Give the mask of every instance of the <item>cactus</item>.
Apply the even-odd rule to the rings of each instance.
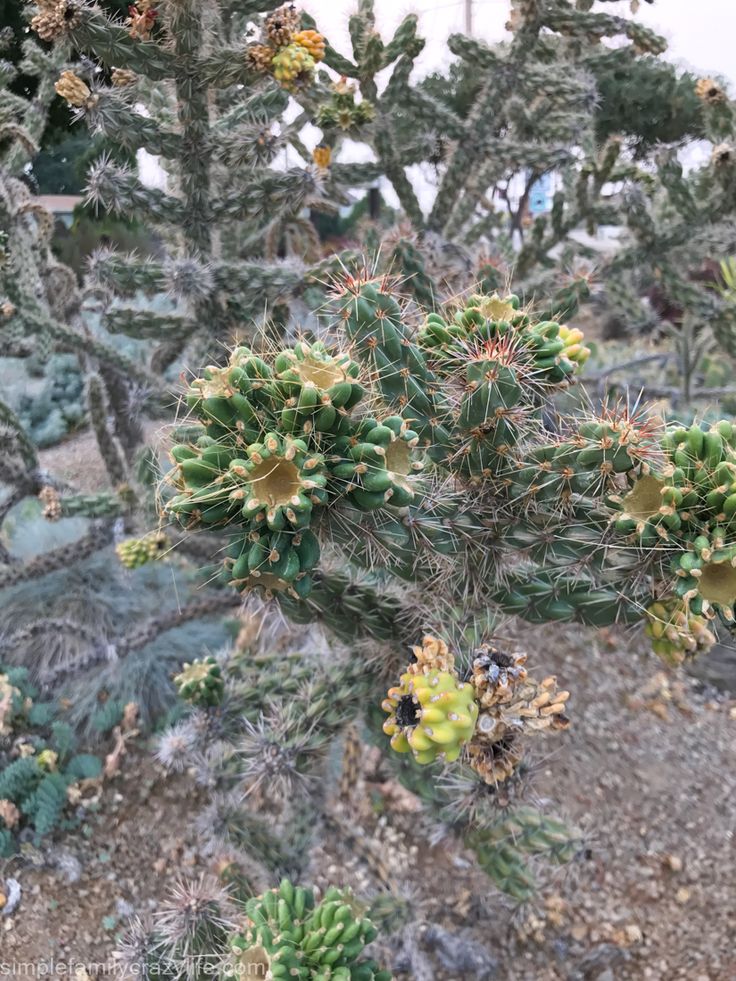
[[[230,686],[213,658],[189,662],[175,680],[195,709],[158,751],[174,768],[206,728],[221,734],[244,719],[235,751],[226,738],[202,764],[226,790],[211,801],[211,830],[279,875],[297,869],[327,809],[325,794],[306,778],[324,772],[328,748],[358,718],[376,736],[380,694],[398,676],[384,703],[387,767],[475,852],[479,866],[514,897],[528,900],[534,888],[530,857],[570,860],[580,835],[532,808],[499,808],[495,790],[517,786],[527,765],[526,740],[565,729],[568,694],[553,677],[528,677],[523,657],[494,647],[490,622],[499,610],[535,622],[578,622],[595,626],[644,621],[658,653],[672,662],[708,646],[715,617],[730,625],[736,618],[734,432],[731,422],[683,428],[616,405],[568,409],[590,352],[573,316],[590,293],[590,275],[576,265],[563,277],[551,256],[557,248],[566,267],[585,252],[572,233],[615,220],[623,211],[603,198],[603,186],[624,181],[629,240],[604,270],[627,285],[639,263],[656,254],[663,281],[693,302],[699,295],[679,273],[677,260],[695,218],[700,227],[734,211],[731,106],[710,84],[699,88],[717,144],[702,179],[704,204],[671,158],[656,173],[625,158],[620,139],[597,140],[592,72],[611,53],[603,38],[625,38],[628,58],[662,51],[663,41],[638,23],[561,0],[513,5],[511,43],[500,49],[455,36],[449,47],[481,79],[468,108],[457,112],[409,80],[422,43],[411,15],[384,44],[369,0],[351,20],[352,60],[335,52],[306,16],[290,7],[163,2],[156,11],[140,0],[121,24],[85,2],[40,0],[33,23],[39,36],[95,57],[57,79],[57,90],[92,129],[132,150],[144,149],[162,159],[168,186],[155,190],[104,157],[91,169],[89,199],[117,213],[146,212],[166,243],[163,256],[143,261],[103,250],[93,258],[87,287],[100,303],[104,335],[79,325],[80,293],[59,311],[49,290],[28,302],[10,274],[2,328],[21,351],[27,336],[72,350],[84,366],[86,409],[112,489],[94,497],[58,488],[39,472],[34,446],[11,407],[0,407],[13,449],[6,462],[20,494],[41,492],[49,520],[80,513],[98,518],[104,543],[125,528],[117,553],[132,568],[160,553],[158,533],[149,533],[159,466],[149,453],[139,462],[142,435],[133,409],[147,390],[149,414],[165,410],[174,365],[207,364],[183,397],[189,415],[172,438],[171,469],[160,482],[160,517],[172,520],[171,544],[221,563],[221,580],[235,588],[214,602],[220,612],[254,591],[299,624],[319,620],[351,648],[324,661],[270,651]],[[352,964],[373,932],[342,898],[331,894],[305,918],[307,894],[284,886],[252,902],[237,936],[213,919],[217,947],[276,976],[381,977],[372,964]],[[304,263],[320,246],[303,210],[342,203],[344,186],[362,186],[383,175],[417,232],[399,232],[390,253],[412,296],[405,304],[389,274],[364,274],[349,257]],[[11,272],[33,248],[49,264],[47,219],[15,183],[9,211]],[[429,159],[443,163],[436,201],[425,215],[404,168]],[[481,270],[487,291],[451,289],[432,274],[450,255]],[[526,222],[534,182],[555,171],[561,183],[549,213]],[[62,551],[2,572],[2,586],[61,567],[70,553]],[[505,229],[488,201],[523,172],[526,185]],[[117,654],[139,648],[177,617],[162,613],[120,642]],[[359,135],[371,143],[375,164],[341,164],[341,140]],[[236,779],[275,811],[272,828],[234,797]],[[437,779],[439,761],[474,802],[468,814],[452,814],[458,798]],[[45,756],[43,798],[51,803],[59,788],[58,760]],[[321,122],[325,140],[314,153],[298,135],[309,118]],[[399,651],[426,629],[448,640],[424,642],[407,668]],[[319,61],[359,84],[326,87]],[[284,172],[271,164],[284,146],[303,162]],[[266,12],[257,40],[244,42],[245,20]],[[516,265],[519,291],[507,294],[503,263]],[[157,313],[138,308],[142,295],[170,299]],[[299,326],[294,310],[306,299],[320,310]],[[293,123],[281,119],[289,93],[302,108]],[[658,221],[661,188],[675,212]],[[180,612],[185,619],[212,609],[194,602]],[[121,354],[116,335],[134,344],[135,358]],[[319,285],[327,275],[334,286],[328,307]],[[235,333],[240,341],[228,357],[221,350]],[[380,94],[375,77],[388,68],[390,77]],[[263,309],[277,324],[260,331]],[[30,216],[33,235],[16,234]],[[493,254],[481,265],[475,244]]]
[[[172,727],[159,738],[157,757],[173,773],[194,765],[214,790],[209,806],[195,821],[213,850],[225,850],[236,867],[246,870],[256,862],[277,876],[301,870],[309,846],[334,827],[333,799],[316,788],[324,787],[329,771],[326,749],[364,717],[370,733],[380,732],[376,694],[382,680],[376,665],[356,657],[352,649],[330,648],[327,658],[308,648],[315,635],[302,634],[301,651],[289,654],[290,636],[279,651],[267,635],[259,639],[255,623],[244,631],[252,638],[229,656],[194,663],[176,681],[189,704],[200,690],[200,678],[218,666],[217,688],[224,683],[223,697],[197,699],[198,710]],[[475,670],[463,672],[444,640],[429,636],[413,648],[413,661],[404,675],[411,710],[424,719],[405,718],[398,698],[383,706],[395,716],[383,729],[393,737],[386,762],[406,787],[419,794],[438,820],[448,821],[462,839],[500,818],[492,791],[498,782],[523,774],[527,763],[526,751],[539,736],[564,729],[569,721],[562,711],[568,693],[557,691],[551,678],[538,683],[526,677],[523,655],[505,655],[486,646],[474,651]],[[501,777],[499,766],[493,775],[483,761],[514,743],[514,768]],[[460,793],[436,783],[438,760],[450,762],[464,788]],[[480,779],[491,785],[487,793],[477,792],[477,811],[464,815],[457,812],[457,798],[469,795]],[[495,731],[476,726],[477,718],[498,719]],[[355,772],[346,772],[340,785],[354,790]],[[279,846],[273,835],[287,829],[289,847]],[[416,761],[430,774],[426,780],[416,780]],[[356,744],[359,761],[364,743],[361,737]],[[268,800],[268,817],[264,816],[263,801]],[[432,734],[421,728],[430,721]]]
[[[351,897],[334,888],[328,890],[318,904],[313,892],[283,880],[278,888],[246,902],[247,927],[230,937],[234,975],[256,969],[278,978],[301,977],[315,979],[359,979],[363,981],[390,981],[390,973],[379,969],[374,962],[360,957],[364,947],[376,937],[377,932],[368,919],[355,913]]]
[[[314,111],[312,98],[301,97],[337,158],[343,131],[367,143],[415,229],[415,240],[383,245],[393,273],[400,272],[425,308],[466,288],[474,269],[479,281],[494,262],[494,288],[510,284],[523,299],[551,295],[539,319],[569,320],[591,293],[591,268],[578,232],[595,235],[600,225],[625,225],[623,248],[606,261],[597,256],[595,276],[608,310],[633,332],[635,320],[649,330],[658,323],[673,335],[667,377],[632,376],[629,360],[609,372],[611,388],[643,388],[654,398],[670,398],[678,410],[734,393],[726,374],[721,384],[701,380],[707,361],[718,348],[734,349],[733,304],[712,289],[714,267],[720,261],[735,203],[728,177],[734,158],[733,108],[725,84],[678,71],[662,57],[666,41],[632,17],[581,7],[570,0],[541,0],[533,5],[513,4],[509,44],[489,46],[470,36],[452,35],[447,44],[458,60],[447,77],[438,73],[417,84],[411,70],[423,44],[414,15],[405,18],[390,41],[379,37],[373,3],[362,3],[352,22],[350,58],[326,44],[325,63],[342,76],[335,92]],[[420,162],[438,169],[438,189],[429,211],[421,206],[405,169]],[[704,134],[714,147],[709,163],[686,174],[677,158],[678,140],[699,139]],[[549,182],[549,200],[540,214],[532,206],[541,182]],[[370,119],[358,121],[355,111],[368,102],[374,110]],[[614,201],[602,191],[612,180],[623,188]],[[376,75],[391,66],[391,73],[379,96]],[[459,277],[449,256],[462,255],[466,267]],[[657,92],[655,101],[642,100],[641,92]],[[499,197],[505,204],[508,216],[494,206]],[[437,239],[448,253],[438,260]],[[355,103],[350,79],[363,100]],[[615,58],[608,40],[617,39]]]
[[[582,226],[590,230],[610,219],[613,208],[600,192],[609,179],[625,179],[638,171],[622,159],[616,125],[620,120],[619,90],[610,84],[612,57],[606,39],[616,38],[629,75],[643,74],[642,90],[647,90],[649,72],[660,86],[672,82],[674,71],[656,57],[664,51],[665,41],[636,20],[610,12],[582,10],[569,0],[544,0],[529,7],[515,3],[509,23],[510,44],[489,46],[474,38],[452,35],[447,44],[458,61],[447,78],[437,74],[417,84],[411,70],[424,45],[416,15],[407,15],[389,41],[379,36],[373,2],[361,2],[351,21],[352,56],[347,57],[327,43],[324,62],[342,77],[327,100],[323,97],[313,119],[337,152],[344,132],[367,143],[399,199],[402,208],[427,246],[433,234],[462,247],[499,254],[500,228],[521,247],[514,263],[519,288],[528,297],[539,290],[539,276],[565,290],[560,268],[549,272],[551,248],[562,247],[566,263],[582,251],[570,233]],[[442,166],[436,197],[426,215],[404,169],[420,161]],[[556,178],[555,202],[549,214],[529,215],[529,204],[536,184],[552,172]],[[660,100],[649,108],[640,134],[649,147],[657,141],[648,130],[661,126],[663,108]],[[559,313],[568,318],[576,312],[575,286]],[[490,202],[502,196],[510,214],[507,223]],[[698,133],[697,110],[691,95],[690,133]],[[378,89],[377,75],[388,71],[388,81]],[[307,110],[313,109],[306,94],[299,97]],[[522,194],[508,192],[521,183]],[[354,88],[362,99],[355,102]]]
[[[225,893],[212,879],[180,883],[157,912],[152,928],[135,919],[119,943],[116,956],[131,975],[145,970],[153,974],[199,977],[202,962],[208,964],[208,973],[223,980],[246,976],[287,979],[295,977],[320,981],[390,981],[391,974],[363,955],[364,948],[378,935],[370,920],[361,913],[351,894],[331,886],[319,900],[312,889],[296,885],[284,877],[278,886],[258,895]]]
[[[316,266],[308,269],[303,254],[265,260],[284,228],[301,221],[313,250],[317,232],[302,214],[306,206],[331,208],[343,193],[340,167],[319,170],[298,137],[299,126],[285,125],[279,139],[269,133],[287,106],[287,95],[251,62],[243,12],[193,2],[133,5],[124,21],[92,3],[41,3],[27,5],[32,31],[49,45],[25,41],[24,73],[38,77],[38,92],[31,102],[10,91],[12,67],[4,65],[0,80],[4,138],[0,160],[0,188],[3,234],[0,256],[0,345],[10,356],[25,359],[29,372],[46,371],[42,392],[0,407],[4,444],[3,480],[12,490],[0,509],[0,523],[25,496],[40,496],[44,517],[59,524],[58,537],[80,527],[80,540],[24,562],[3,546],[0,550],[0,587],[10,587],[77,563],[114,544],[121,565],[131,570],[131,590],[139,587],[142,566],[165,555],[184,594],[210,575],[177,532],[159,526],[155,493],[161,470],[157,451],[145,444],[145,422],[173,411],[172,362],[220,356],[221,344],[254,320],[278,315],[283,329],[289,330],[288,305],[308,289],[318,296],[333,258],[323,259],[318,241]],[[163,246],[155,258],[100,248],[91,258],[83,284],[55,259],[51,248],[52,218],[34,199],[21,176],[42,135],[46,109],[56,93],[70,105],[70,120],[86,123],[105,149],[89,170],[88,200],[103,210],[135,220],[146,206]],[[109,485],[94,493],[41,471],[35,447],[49,445],[88,425],[93,432]],[[321,59],[323,41],[299,14],[274,3],[263,7],[262,33],[275,52],[296,45],[303,63],[298,82],[313,85],[311,67]],[[317,543],[305,532],[276,571],[274,557],[284,539],[248,541],[252,555],[245,579],[284,583],[315,565]],[[277,384],[290,393],[303,390],[290,442],[316,413],[308,409],[314,372],[329,370],[315,343],[300,363],[279,365]],[[142,148],[159,159],[166,176],[166,191],[147,188],[110,147],[132,154]],[[121,624],[121,633],[136,638],[159,633],[156,619],[144,624]],[[285,145],[294,148],[301,163],[284,172],[272,163]],[[334,366],[336,380],[348,380],[355,369],[343,361]],[[262,484],[233,474],[232,492]],[[335,393],[336,414],[353,395]],[[185,595],[183,610],[203,609]],[[66,519],[79,517],[89,523],[86,530]],[[247,470],[253,459],[238,453]],[[101,650],[103,628],[93,648]],[[253,533],[261,526],[254,510]],[[247,329],[256,338],[259,323]],[[318,472],[304,480],[320,481]]]
[[[173,449],[174,510],[188,494],[218,502],[229,492],[233,453],[269,438],[280,454],[297,426],[300,452],[328,475],[307,508],[296,508],[271,530],[267,511],[255,529],[249,511],[215,511],[226,535],[237,533],[225,573],[243,590],[253,589],[252,564],[268,576],[273,598],[294,621],[322,620],[343,637],[372,636],[383,676],[401,677],[384,702],[384,729],[399,757],[409,754],[429,772],[438,758],[482,784],[513,783],[526,766],[527,741],[568,727],[568,694],[553,677],[529,678],[522,658],[477,644],[464,674],[443,647],[434,643],[415,649],[416,662],[402,672],[393,652],[422,625],[446,635],[447,611],[461,610],[476,634],[489,605],[534,622],[578,622],[598,626],[643,620],[659,654],[676,661],[676,650],[706,650],[711,636],[707,623],[717,616],[730,623],[734,615],[734,542],[731,520],[734,428],[725,420],[709,428],[669,426],[639,410],[605,405],[598,413],[571,413],[557,423],[553,399],[576,383],[585,360],[583,339],[574,327],[562,334],[556,321],[539,320],[513,296],[480,296],[426,313],[417,330],[395,295],[390,281],[353,278],[336,287],[335,346],[320,347],[320,357],[358,365],[352,376],[361,399],[307,426],[288,409],[304,396],[277,387],[275,366],[299,360],[294,349],[262,357],[237,351],[222,375],[213,369],[189,391],[188,404],[207,435]],[[521,895],[528,886],[523,859],[490,858],[491,839],[482,847],[490,873]],[[349,606],[337,604],[342,590],[330,559],[336,546],[345,553],[340,565],[365,569],[352,584]],[[392,447],[418,466],[406,474],[411,494],[397,492]],[[439,792],[431,778],[417,782],[427,803],[437,802]],[[309,534],[308,569],[292,553]],[[660,633],[655,619],[658,602],[673,613]],[[395,604],[393,617],[376,616],[381,603]],[[191,528],[208,520],[188,509]],[[466,841],[474,838],[473,824],[460,829]],[[396,762],[403,780],[410,770]]]
[[[592,417],[573,418],[564,432],[549,440],[542,413],[547,400],[574,381],[580,369],[554,322],[539,322],[513,298],[476,297],[448,318],[432,312],[414,338],[387,282],[350,281],[338,298],[342,326],[365,373],[357,376],[362,390],[370,393],[371,416],[362,415],[369,397],[327,416],[336,423],[303,425],[301,442],[318,472],[324,461],[327,483],[310,489],[312,501],[297,494],[289,520],[273,512],[277,532],[292,536],[277,544],[270,563],[290,569],[288,581],[298,581],[303,568],[286,552],[308,525],[312,534],[346,546],[354,559],[371,567],[387,567],[407,579],[422,578],[444,557],[460,563],[479,549],[479,577],[485,568],[484,541],[516,551],[503,588],[473,586],[506,608],[534,620],[575,618],[597,625],[632,616],[642,594],[630,598],[608,591],[607,578],[630,561],[634,577],[647,549],[680,547],[690,555],[679,568],[677,590],[689,597],[688,563],[709,564],[702,601],[729,616],[710,580],[722,574],[715,567],[729,561],[727,528],[730,511],[731,423],[723,422],[707,433],[694,426],[688,438],[697,444],[699,456],[679,446],[685,430],[660,431],[643,416],[612,409]],[[255,531],[249,511],[238,516],[226,496],[235,493],[260,516],[264,503],[232,487],[233,453],[267,437],[279,448],[296,424],[287,394],[273,383],[273,362],[294,360],[293,351],[275,355],[270,365],[237,351],[223,387],[213,388],[214,372],[194,384],[188,401],[209,435],[171,450],[178,465],[171,478],[178,492],[166,506],[173,512],[184,511],[189,522],[243,524],[243,538],[236,541],[237,581],[246,580],[251,560],[243,559],[249,535]],[[421,471],[421,450],[436,469],[468,483],[455,502],[438,500]],[[565,535],[539,549],[538,572],[517,574],[514,568],[566,511],[574,518]],[[566,580],[562,569],[579,559],[581,547],[592,553],[587,572],[592,582]],[[503,506],[487,512],[462,497],[480,486]],[[612,530],[623,539],[614,564],[601,548]],[[454,588],[467,590],[476,570],[466,568]],[[377,398],[390,414],[376,425],[373,406]],[[259,532],[256,554],[265,554],[272,543]],[[309,577],[318,560],[310,537]],[[667,564],[660,562],[659,577],[672,580]],[[244,357],[248,366],[244,376],[235,363]],[[403,460],[401,475],[392,458]],[[316,389],[308,405],[317,406]],[[581,348],[577,332],[572,346]]]
[[[224,692],[224,684],[219,665],[214,657],[209,656],[185,664],[182,670],[174,679],[180,697],[194,705],[215,706],[221,703]]]
[[[498,884],[501,889],[519,902],[529,901],[535,894],[536,886],[533,873],[529,865],[529,859],[543,855],[547,860],[557,864],[564,864],[570,861],[580,847],[582,841],[578,832],[572,831],[560,821],[548,817],[532,807],[524,807],[515,809],[508,817],[501,817],[494,825],[471,834],[469,842],[474,851],[480,867]]]

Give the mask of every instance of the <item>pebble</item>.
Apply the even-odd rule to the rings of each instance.
[[[668,866],[671,871],[677,873],[682,871],[683,865],[682,859],[676,855],[671,854],[666,856],[666,862]]]

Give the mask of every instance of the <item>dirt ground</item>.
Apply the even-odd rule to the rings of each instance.
[[[733,810],[735,797],[736,701],[688,677],[663,672],[634,636],[625,633],[563,628],[533,629],[508,625],[505,632],[528,651],[535,673],[553,672],[573,694],[569,710],[574,724],[567,734],[547,739],[534,790],[586,831],[586,847],[570,868],[546,879],[538,902],[515,909],[471,865],[470,856],[445,844],[433,848],[412,838],[405,814],[387,814],[371,834],[397,887],[415,905],[413,923],[378,947],[377,955],[403,978],[469,981],[473,978],[497,978],[512,981],[639,981],[734,981],[736,969],[732,938],[736,929],[736,863],[734,859]],[[190,822],[204,798],[186,775],[164,779],[143,745],[128,756],[122,775],[108,789],[98,812],[44,853],[0,863],[0,878],[15,876],[24,892],[14,914],[0,918],[0,965],[57,961],[106,962],[129,915],[154,909],[174,880],[208,870]],[[352,886],[360,896],[380,893],[385,884],[350,841],[332,833],[311,859],[314,880]],[[459,943],[472,954],[460,969],[453,954]]]

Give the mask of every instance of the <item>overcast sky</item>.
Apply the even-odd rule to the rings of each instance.
[[[736,36],[736,0],[657,0],[652,6],[642,0],[638,17],[667,38],[670,44],[669,57],[679,64],[705,74],[715,73],[736,81],[736,58],[734,51]],[[450,33],[463,30],[465,0],[375,0],[378,26],[385,40],[407,13],[414,12],[420,17],[420,33],[428,42],[419,64],[424,73],[445,64],[449,58],[444,43]],[[348,16],[357,8],[356,0],[304,0],[304,7],[315,16],[334,46],[346,54],[350,53],[347,26]],[[474,35],[491,41],[503,39],[510,6],[509,0],[472,0]],[[609,3],[599,5],[609,11],[627,14],[629,2]]]

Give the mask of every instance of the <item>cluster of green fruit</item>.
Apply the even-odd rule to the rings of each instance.
[[[157,531],[149,533],[140,538],[131,538],[118,543],[115,547],[116,554],[122,565],[129,569],[139,568],[149,562],[159,560],[165,556],[171,545],[169,540],[165,533]]]
[[[591,352],[582,344],[583,332],[552,321],[535,322],[530,314],[521,310],[518,297],[512,294],[504,298],[494,295],[475,294],[460,308],[456,310],[452,319],[445,319],[440,313],[429,313],[417,341],[427,350],[433,352],[436,359],[451,364],[465,365],[472,351],[488,355],[493,352],[513,360],[519,373],[539,385],[556,386],[568,381],[584,364]]]
[[[288,90],[294,90],[298,85],[308,83],[313,77],[316,64],[324,59],[326,44],[324,37],[314,29],[300,29],[302,14],[292,5],[286,5],[273,11],[265,18],[262,43],[251,44],[247,49],[248,61],[256,71],[271,74],[280,85]]]
[[[647,622],[645,628],[646,635],[650,638],[653,651],[670,666],[677,667],[687,659],[708,651],[717,640],[707,625],[707,620],[704,616],[691,613],[683,601],[675,597],[657,601],[647,608]]]
[[[515,773],[523,758],[522,740],[526,735],[565,729],[570,726],[565,707],[571,693],[558,690],[554,676],[539,682],[527,676],[525,654],[507,654],[486,643],[474,651],[472,667],[461,678],[456,667],[455,658],[443,640],[427,635],[421,645],[412,647],[413,660],[400,678],[399,685],[389,690],[381,708],[389,715],[383,726],[393,749],[400,753],[411,753],[418,764],[430,764],[439,759],[452,764],[465,751],[466,760],[482,781],[495,786]]]
[[[230,939],[231,963],[226,975],[235,978],[247,976],[281,979],[312,979],[316,981],[390,981],[390,972],[382,970],[371,960],[360,957],[363,950],[378,934],[372,923],[358,912],[351,896],[331,887],[317,904],[312,890],[296,886],[284,879],[278,887],[246,902],[247,924]]]
[[[404,322],[402,311],[386,283],[356,281],[346,284],[342,309],[343,325],[360,358],[370,366],[384,401],[399,408],[425,443],[430,457],[457,473],[476,482],[509,471],[515,447],[528,432],[531,417],[538,419],[542,401],[551,391],[567,386],[588,355],[580,332],[551,321],[535,322],[532,316],[519,308],[519,298],[475,295],[447,316],[431,312],[416,335]]]
[[[168,479],[179,492],[167,501],[166,510],[188,526],[200,524],[239,530],[229,548],[227,565],[230,580],[243,590],[255,586],[307,596],[311,588],[310,572],[319,562],[320,548],[313,529],[325,507],[342,498],[360,510],[409,505],[416,494],[415,476],[422,466],[418,435],[397,415],[378,417],[353,413],[367,392],[360,382],[360,367],[345,354],[330,351],[322,344],[301,342],[266,361],[243,346],[234,350],[226,367],[210,367],[190,387],[186,403],[202,425],[200,435],[171,449],[175,466]]]
[[[581,343],[583,333],[552,321],[535,322],[529,314],[519,309],[519,300],[514,294],[503,299],[494,294],[490,297],[475,295],[447,321],[438,313],[430,313],[417,339],[446,385],[454,380],[464,393],[455,418],[455,429],[461,439],[460,470],[465,476],[476,477],[506,471],[510,454],[527,430],[529,416],[538,410],[540,398],[545,392],[569,384],[590,353]]]

